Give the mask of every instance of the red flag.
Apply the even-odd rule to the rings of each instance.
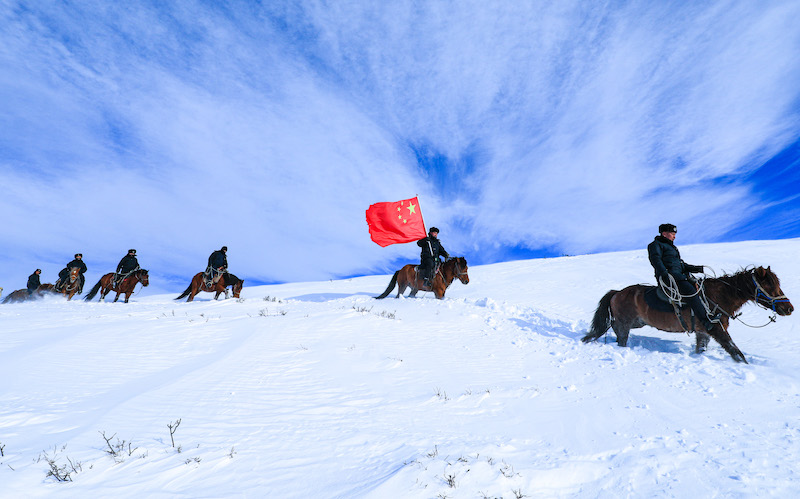
[[[417,196],[413,198],[394,202],[384,202],[372,204],[366,212],[366,218],[372,240],[380,246],[385,247],[392,244],[416,241],[427,236]]]

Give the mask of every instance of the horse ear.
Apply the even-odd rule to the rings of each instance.
[[[764,277],[766,274],[766,270],[761,266],[760,265],[757,269],[756,268],[757,272],[760,277]]]

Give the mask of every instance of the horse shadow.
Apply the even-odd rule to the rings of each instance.
[[[325,302],[345,298],[364,295],[372,298],[372,294],[364,292],[357,292],[355,293],[315,293],[296,296],[287,298],[288,299],[306,302]]]
[[[539,335],[553,337],[563,337],[578,340],[585,334],[579,328],[575,328],[569,323],[548,318],[540,314],[530,314],[525,318],[510,318],[511,322],[517,325],[520,329],[532,331]],[[666,339],[638,334],[634,336],[629,336],[628,347],[640,347],[648,351],[676,354],[686,354],[687,343],[680,339]],[[601,341],[616,346],[617,339],[613,331],[609,331]],[[687,346],[694,352],[693,342]]]
[[[694,353],[694,343],[692,338],[692,343],[685,343],[687,341],[667,339],[657,337],[645,336],[638,334],[634,336],[629,336],[627,347],[634,348],[640,347],[648,351],[675,354],[685,354],[688,347]],[[606,336],[608,342],[616,344],[616,336],[610,331]]]

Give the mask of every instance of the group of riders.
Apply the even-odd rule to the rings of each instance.
[[[208,257],[208,265],[204,275],[207,283],[217,283],[221,277],[227,273],[228,265],[226,254],[228,246],[222,246],[220,250],[216,250]],[[79,281],[77,294],[82,294],[85,281],[84,273],[88,270],[81,253],[76,253],[73,260],[66,264],[65,268],[59,272],[59,277],[54,287],[55,292],[62,292],[68,280],[72,268],[78,268],[78,275]],[[122,258],[117,266],[113,279],[114,286],[118,286],[126,279],[141,268],[136,255],[136,249],[129,249],[126,255]],[[37,268],[28,278],[27,289],[29,297],[41,287],[40,277],[42,270]]]
[[[684,298],[708,332],[719,322],[719,314],[709,314],[701,299],[696,280],[691,274],[703,272],[704,266],[686,264],[681,258],[680,253],[674,243],[677,233],[677,226],[667,223],[659,226],[659,234],[647,247],[649,260],[654,269],[657,283],[664,289],[672,290],[672,294]],[[431,226],[427,236],[417,241],[417,245],[421,248],[419,272],[425,287],[429,288],[441,262],[442,257],[446,258],[450,256],[438,238],[439,229]],[[214,284],[228,272],[227,246],[223,246],[218,250],[213,251],[208,259],[208,265],[203,277],[207,286]],[[55,286],[56,291],[61,291],[66,282],[72,268],[78,267],[80,280],[78,294],[82,293],[85,281],[84,274],[88,269],[78,252],[60,273]],[[130,249],[118,264],[114,278],[117,285],[140,268],[135,249]],[[40,280],[41,269],[37,269],[28,278],[27,288],[29,295],[36,291],[41,285]]]

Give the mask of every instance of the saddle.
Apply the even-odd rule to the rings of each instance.
[[[644,293],[644,298],[647,305],[653,309],[664,312],[675,312],[675,304],[671,302],[660,286],[647,286],[647,289]],[[682,310],[687,309],[688,305],[685,301],[678,309]]]
[[[678,318],[685,331],[695,331],[695,315],[693,310],[689,306],[687,302],[683,302],[680,306],[675,302],[671,301],[661,288],[660,286],[647,286],[648,289],[644,292],[644,299],[646,304],[651,308],[658,311],[674,313]],[[681,312],[688,308],[691,312],[691,329],[685,322]]]
[[[424,286],[420,289],[424,291],[428,291],[432,290],[432,284],[433,280],[439,271],[441,265],[441,261],[437,259],[435,261],[433,270],[430,279],[431,286]],[[420,280],[420,265],[414,265],[415,276],[415,280]]]
[[[221,272],[208,268],[203,274],[203,283],[205,287],[209,289],[213,287],[221,278],[225,272]]]

